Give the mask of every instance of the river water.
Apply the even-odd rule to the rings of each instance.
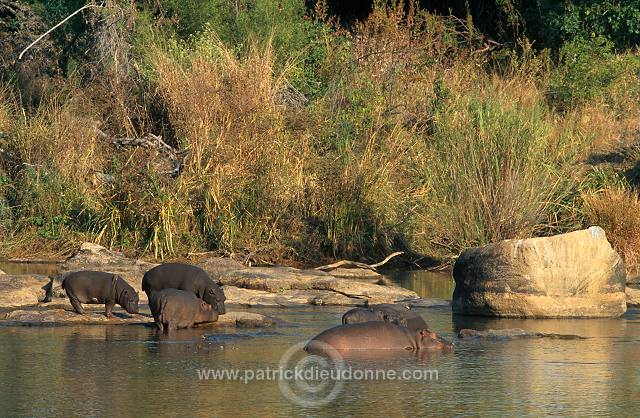
[[[267,368],[278,369],[285,353],[292,353],[291,361],[281,365],[288,369],[310,358],[294,347],[328,327],[338,324],[346,308],[318,307],[279,309],[253,308],[248,310],[281,318],[285,323],[273,329],[220,330],[207,328],[180,331],[169,337],[159,336],[152,327],[129,326],[0,327],[0,414],[4,416],[127,416],[131,415],[192,416],[350,416],[373,415],[404,416],[476,416],[609,415],[636,416],[640,400],[640,311],[629,311],[623,318],[590,320],[506,320],[452,316],[449,306],[419,309],[435,332],[455,341],[457,349],[452,353],[428,353],[418,357],[408,354],[394,358],[347,359],[346,364],[353,373],[351,381],[326,381],[322,391],[321,380],[297,382],[249,379]],[[459,340],[454,338],[457,329],[466,328],[522,328],[529,331],[578,335],[587,339]],[[449,276],[423,272],[393,274],[393,279],[427,297],[449,298],[454,286]],[[208,369],[238,370],[239,380],[200,380],[198,373]],[[357,372],[366,370],[382,370],[377,379],[360,380]],[[400,375],[408,370],[416,379],[390,380],[390,370]],[[324,405],[312,406],[327,397],[335,387],[334,399]]]

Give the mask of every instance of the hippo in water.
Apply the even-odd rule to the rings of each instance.
[[[452,350],[454,345],[442,339],[434,333],[426,329],[412,329],[392,323],[377,321],[368,322],[340,325],[326,330],[311,339],[305,347],[305,351],[314,354],[331,356],[331,348],[338,351],[377,350],[405,350],[409,351],[430,350]]]
[[[157,291],[170,288],[193,292],[199,298],[210,304],[220,314],[226,313],[224,303],[226,298],[223,291],[211,278],[208,273],[199,267],[193,265],[177,263],[167,263],[155,267],[146,272],[142,281],[142,289],[147,295],[150,301],[153,293]]]
[[[366,308],[355,308],[350,310],[343,315],[342,320],[342,324],[349,324],[373,321],[380,321],[392,323],[414,329],[428,329],[428,325],[420,315],[410,310],[410,308],[391,304],[379,304],[377,305],[372,305]]]
[[[196,324],[218,321],[218,312],[212,306],[196,296],[193,292],[175,289],[164,289],[154,292],[149,300],[149,306],[157,326],[162,331],[167,332],[181,328],[189,328]]]
[[[112,310],[115,304],[119,305],[129,313],[134,314],[138,314],[138,305],[139,297],[137,292],[123,279],[119,276],[111,273],[95,271],[79,271],[68,274],[62,283],[62,287],[65,291],[75,311],[80,314],[84,313],[82,303],[94,303],[105,304],[105,315],[112,318]]]

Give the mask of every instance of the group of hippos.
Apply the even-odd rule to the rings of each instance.
[[[181,328],[188,328],[198,324],[218,321],[218,316],[225,313],[225,296],[223,291],[203,269],[193,265],[177,263],[167,263],[155,267],[143,274],[142,289],[147,295],[150,309],[157,327],[162,331],[167,332]],[[75,311],[80,314],[84,313],[82,303],[94,303],[105,304],[105,316],[111,317],[113,308],[117,303],[130,314],[139,314],[138,306],[139,298],[138,292],[121,277],[107,272],[83,270],[69,273],[63,281],[62,285]]]
[[[343,314],[342,324],[321,332],[307,343],[305,350],[312,354],[331,356],[335,351],[368,350],[451,350],[453,345],[429,330],[428,325],[420,315],[404,307],[391,304],[380,304],[354,308]],[[188,328],[198,324],[214,322],[226,311],[224,290],[201,268],[193,265],[178,263],[167,263],[155,267],[143,274],[142,289],[147,295],[151,312],[158,330],[166,333],[181,328]],[[97,271],[83,270],[69,273],[61,283],[75,311],[80,314],[84,313],[82,303],[94,303],[105,304],[105,315],[111,318],[113,307],[117,304],[131,314],[138,314],[139,293],[121,277],[112,273]]]

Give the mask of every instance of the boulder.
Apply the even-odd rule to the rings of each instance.
[[[195,264],[203,269],[211,276],[213,280],[218,281],[220,276],[224,273],[229,271],[238,270],[246,268],[243,264],[230,258],[216,257],[212,257],[201,260]]]
[[[640,306],[640,289],[636,289],[631,287],[626,287],[625,291],[626,297],[626,301],[627,305],[638,307],[636,306]]]
[[[509,317],[618,317],[626,312],[625,281],[625,269],[623,261],[606,239],[605,231],[596,226],[588,229],[550,237],[503,241],[466,250],[460,256],[454,266],[454,277],[456,284],[452,304],[453,312],[461,314]]]
[[[44,299],[46,294],[46,288],[48,287],[50,280],[47,276],[39,275],[6,275],[0,275],[0,307],[5,308],[35,305]]]

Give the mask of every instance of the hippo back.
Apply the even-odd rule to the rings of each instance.
[[[411,330],[405,327],[391,323],[376,321],[364,322],[337,326],[324,331],[313,338],[304,349],[312,354],[324,354],[328,345],[337,351],[348,350],[416,350],[420,348],[420,330]]]
[[[224,292],[220,288],[211,278],[206,271],[194,265],[178,263],[167,263],[155,267],[146,272],[142,281],[142,288],[151,300],[151,294],[157,291],[170,288],[193,292],[197,296],[201,298],[216,308],[219,313],[225,313],[224,303],[225,299]]]

